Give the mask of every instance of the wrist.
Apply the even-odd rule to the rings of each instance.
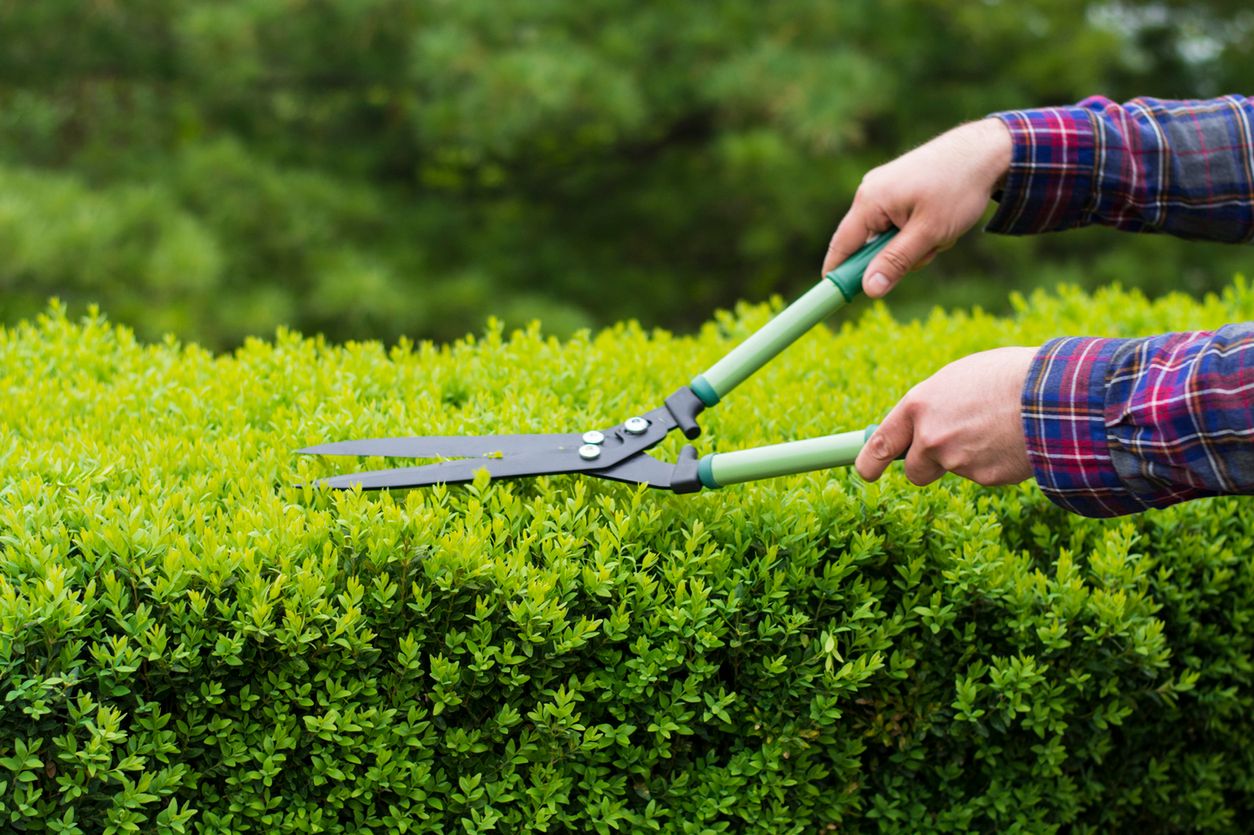
[[[1000,118],[990,117],[973,123],[980,131],[979,136],[981,156],[987,165],[986,169],[991,184],[990,193],[1003,189],[1013,156],[1013,140],[1009,129]]]

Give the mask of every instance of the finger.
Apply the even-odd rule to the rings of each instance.
[[[875,481],[882,475],[887,466],[910,446],[913,433],[913,423],[906,410],[899,404],[889,414],[866,442],[855,461],[855,467],[861,477],[868,481]]]
[[[930,264],[941,250],[939,248],[935,248],[915,265],[914,269],[919,269],[925,267]]]
[[[905,478],[909,479],[910,483],[919,486],[932,483],[948,471],[935,455],[935,450],[929,451],[927,444],[920,443],[916,440],[905,453],[905,462],[902,468],[905,472]]]
[[[831,239],[820,271],[825,275],[849,257],[861,245],[857,242],[860,235],[865,235],[865,227],[861,209],[856,203],[841,220]]]
[[[842,219],[831,239],[821,272],[825,274],[837,267],[863,246],[875,235],[886,230],[892,223],[882,212],[868,210],[855,199],[855,203]]]
[[[920,269],[927,266],[939,255],[953,248],[955,244],[955,240],[950,240],[935,247],[917,263],[913,266],[912,271]]]
[[[917,486],[924,486],[935,481],[945,474],[946,470],[925,451],[921,445],[913,445],[907,453],[904,464],[904,471],[909,481]]]
[[[868,267],[864,276],[863,286],[867,295],[876,298],[884,296],[913,268],[941,243],[934,235],[924,230],[922,223],[907,223],[902,230],[875,258]]]

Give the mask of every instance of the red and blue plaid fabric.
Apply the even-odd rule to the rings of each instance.
[[[1036,355],[1023,392],[1023,419],[1029,457],[1041,489],[1060,506],[1087,516],[1115,516],[1207,496],[1254,492],[1254,323],[1230,325],[1213,332],[1174,333],[1142,339],[1061,338],[1048,342]]]
[[[1144,339],[1063,338],[1050,341],[1036,355],[1022,395],[1023,417],[1028,453],[1040,488],[1060,506],[1087,516],[1115,516],[1216,494],[1254,493],[1254,322],[1209,332],[1175,333]],[[1231,242],[1254,241],[1254,103],[1239,95],[1208,101],[1133,100],[1124,106],[1096,96],[1075,106],[995,114],[1009,127],[1014,143],[1013,160],[990,231],[1019,234],[1066,229],[1096,223],[1124,229]]]
[[[1010,131],[1015,147],[998,210],[987,228],[997,233],[1024,234],[1102,224],[1126,230],[1163,232],[1182,237],[1231,242],[1254,241],[1254,103],[1242,96],[1228,96],[1208,101],[1166,101],[1144,98],[1121,105],[1101,97],[1090,97],[1076,106],[996,113]]]

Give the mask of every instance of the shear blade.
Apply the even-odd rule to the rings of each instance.
[[[676,465],[661,461],[646,454],[642,454],[630,458],[614,466],[601,470],[593,470],[590,474],[599,477],[632,484],[644,484],[654,488],[671,489],[677,469]]]
[[[333,488],[346,489],[360,485],[364,490],[429,486],[437,484],[454,484],[472,482],[479,470],[486,470],[494,478],[508,478],[577,472],[591,469],[596,465],[568,455],[564,461],[541,455],[506,458],[470,458],[411,467],[362,472],[325,478],[317,482]]]
[[[583,443],[579,433],[552,434],[488,435],[472,436],[426,436],[364,439],[326,443],[297,450],[301,454],[415,458],[446,457],[477,457],[506,454],[576,449]]]

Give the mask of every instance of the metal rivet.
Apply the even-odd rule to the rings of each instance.
[[[649,421],[642,417],[631,417],[624,422],[624,429],[630,434],[637,435],[642,434],[648,429]]]
[[[589,443],[580,447],[578,451],[581,458],[585,460],[594,460],[600,457],[601,451],[600,447],[594,444]]]
[[[582,435],[582,439],[586,444],[599,445],[603,443],[605,439],[605,435],[601,431],[595,430],[591,430],[586,432]]]

